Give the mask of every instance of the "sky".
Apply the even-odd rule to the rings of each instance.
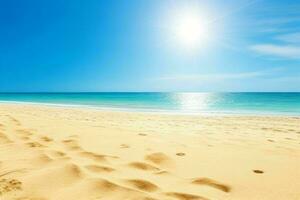
[[[12,0],[8,1],[0,0],[0,92],[135,92],[147,91],[214,92],[275,92],[300,92],[300,0],[206,0],[142,0],[63,0]],[[193,24],[187,28],[185,20],[181,28],[178,24],[189,13],[197,13],[197,27]],[[201,28],[201,38],[184,43],[193,36],[191,32],[196,32]],[[186,36],[177,37],[179,33]]]

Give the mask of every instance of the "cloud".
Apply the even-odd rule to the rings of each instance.
[[[288,4],[284,4],[280,3],[278,4],[270,3],[270,5],[265,6],[261,6],[256,13],[255,21],[253,19],[253,28],[251,29],[256,36],[261,37],[258,39],[266,41],[259,43],[254,43],[249,46],[249,49],[259,54],[269,56],[273,58],[296,59],[300,59],[300,29],[299,25],[300,21],[299,8],[300,10],[300,4],[295,1]]]
[[[150,80],[159,81],[154,85],[158,85],[159,90],[167,88],[166,90],[176,87],[177,91],[220,91],[218,92],[227,91],[236,91],[234,92],[244,91],[300,91],[298,86],[300,82],[299,73],[295,73],[291,75],[285,74],[286,68],[284,67],[278,67],[274,68],[263,70],[234,73],[222,73],[200,74],[178,74],[168,75]]]
[[[267,78],[271,76],[271,77],[277,74],[281,74],[284,69],[286,68],[282,67],[278,67],[274,68],[265,70],[253,71],[234,73],[221,73],[201,74],[181,74],[165,76],[158,78],[158,80],[175,82],[176,81],[197,81],[202,82],[200,81],[207,82],[205,81],[212,82],[220,81],[235,80],[242,80],[247,79],[252,80],[252,78]]]
[[[250,49],[259,53],[262,54],[274,56],[291,59],[300,59],[300,46],[290,45],[284,45],[266,44],[258,44],[250,47]]]
[[[274,56],[291,59],[300,59],[300,32],[295,32],[293,33],[283,34],[275,36],[274,39],[281,43],[272,44],[270,43],[257,44],[250,46],[250,49],[258,53],[266,55]]]
[[[293,23],[297,23],[300,22],[300,18],[299,16],[293,17],[284,17],[270,18],[261,20],[258,22],[255,23],[258,25],[269,26],[280,25]]]
[[[260,71],[256,72],[249,72],[241,73],[215,74],[191,74],[183,75],[167,76],[159,78],[160,80],[173,81],[219,81],[231,79],[242,79],[249,78],[258,77],[266,75],[266,72]]]

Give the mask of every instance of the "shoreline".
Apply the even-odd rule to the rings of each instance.
[[[216,112],[211,111],[205,112],[191,112],[180,110],[176,110],[178,111],[173,110],[147,109],[148,108],[143,109],[129,108],[114,107],[110,107],[102,106],[104,107],[97,106],[78,104],[49,103],[37,102],[14,101],[4,101],[0,100],[0,105],[22,105],[41,106],[59,108],[66,108],[85,109],[103,112],[114,112],[137,113],[154,114],[161,115],[171,115],[194,116],[217,116],[215,117],[229,116],[244,117],[242,116],[263,117],[295,117],[300,118],[300,114],[284,114],[281,112],[252,112],[244,111],[234,112],[236,111]]]

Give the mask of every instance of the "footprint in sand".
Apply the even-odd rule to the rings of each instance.
[[[130,146],[126,144],[122,144],[121,143],[120,148],[130,148]]]
[[[115,169],[110,167],[97,165],[89,165],[85,166],[85,168],[92,172],[96,173],[100,173],[105,172],[107,173],[115,171]]]
[[[140,136],[147,136],[147,134],[141,133],[137,134]]]
[[[270,128],[264,127],[260,128],[263,130],[270,130]]]
[[[265,172],[261,170],[253,170],[253,172],[259,174],[263,174]]]
[[[148,181],[140,179],[129,179],[131,180],[126,180],[126,181],[128,184],[136,189],[148,192],[153,192],[159,190],[159,187],[156,185]]]
[[[79,152],[79,155],[82,157],[94,160],[95,161],[104,162],[108,161],[106,159],[106,156],[104,155],[96,154],[91,152],[83,151],[84,152]]]
[[[132,162],[128,164],[129,167],[140,170],[149,171],[159,171],[160,169],[156,167],[146,163],[142,162]]]
[[[175,154],[178,156],[185,156],[185,153],[181,152]]]
[[[78,155],[84,158],[92,159],[92,160],[100,162],[107,162],[107,158],[118,159],[118,157],[114,156],[106,155],[98,154],[91,152],[85,151],[81,151],[83,152],[79,152]]]
[[[51,156],[52,157],[57,158],[61,158],[66,156],[67,154],[61,151],[52,150],[47,153],[47,154]]]
[[[14,191],[21,190],[22,188],[22,183],[19,181],[15,179],[0,179],[0,196],[6,193]]]
[[[172,161],[166,154],[159,152],[157,153],[153,153],[145,156],[145,159],[152,162],[153,163],[159,165],[169,165],[173,162]]]
[[[31,148],[38,148],[45,147],[45,146],[37,142],[29,142],[25,144],[27,145],[26,146],[30,147]]]
[[[288,129],[287,131],[292,132],[296,131],[293,129]]]
[[[204,185],[209,186],[215,188],[224,192],[230,192],[231,190],[231,188],[227,185],[220,183],[212,179],[206,178],[197,178],[192,181],[192,184],[200,185]]]
[[[183,193],[173,192],[167,192],[169,193],[165,193],[165,195],[171,197],[175,198],[179,200],[209,200],[206,198],[201,196],[190,194]]]
[[[40,139],[42,142],[52,142],[53,140],[53,139],[46,136],[41,136]]]
[[[74,151],[79,151],[83,149],[79,146],[79,145],[77,141],[78,140],[70,139],[65,139],[67,140],[62,140],[63,145],[69,150]]]
[[[161,171],[156,172],[153,174],[158,175],[166,175],[171,174],[167,171],[163,170]]]

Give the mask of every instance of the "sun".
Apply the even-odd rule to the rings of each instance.
[[[189,11],[187,12],[183,12],[173,16],[172,22],[170,24],[171,28],[171,32],[173,40],[183,46],[189,48],[199,47],[200,45],[205,43],[209,38],[209,28],[206,22],[205,17],[201,16],[198,12]]]

